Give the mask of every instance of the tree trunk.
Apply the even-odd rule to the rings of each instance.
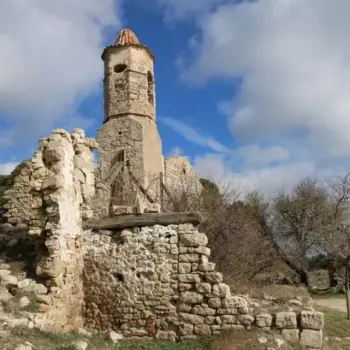
[[[346,297],[347,315],[347,319],[350,320],[350,299],[349,282],[349,261],[346,261],[346,265],[345,272],[346,276],[345,277],[345,281]]]
[[[330,259],[328,263],[328,269],[329,283],[329,287],[332,288],[338,287],[338,281],[336,267],[335,261],[332,259]]]

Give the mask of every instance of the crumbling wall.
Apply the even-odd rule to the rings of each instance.
[[[39,147],[33,158],[26,163],[15,180],[15,186],[6,194],[10,196],[6,216],[9,222],[15,224],[26,223],[29,229],[29,234],[39,235],[41,241],[39,254],[36,263],[36,275],[44,281],[47,288],[47,293],[37,297],[38,310],[41,314],[41,327],[47,330],[62,331],[76,328],[82,325],[82,306],[83,294],[82,281],[83,259],[82,218],[91,218],[91,199],[94,194],[93,157],[92,151],[97,145],[94,140],[86,137],[84,131],[76,128],[71,135],[63,129],[57,129],[47,138],[40,141]]]
[[[164,157],[164,183],[168,191],[165,194],[163,200],[163,208],[167,211],[172,210],[173,200],[181,202],[181,196],[185,195],[189,199],[193,196],[193,200],[189,200],[191,202],[197,203],[200,198],[203,187],[199,180],[199,178],[187,158],[182,156],[176,157]],[[199,208],[195,208],[196,211]]]
[[[86,326],[98,329],[102,331],[111,329],[120,332],[125,336],[140,337],[152,337],[164,339],[182,339],[199,335],[214,335],[226,330],[256,327],[266,330],[274,329],[280,331],[285,338],[292,342],[319,348],[322,343],[323,314],[308,308],[299,307],[288,311],[276,310],[270,313],[260,308],[246,296],[231,295],[230,287],[223,282],[223,276],[215,268],[215,264],[210,261],[210,250],[207,246],[207,237],[191,224],[146,227],[112,231],[85,232],[84,280],[84,296],[85,300],[84,315]]]

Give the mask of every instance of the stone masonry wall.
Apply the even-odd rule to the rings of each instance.
[[[94,213],[96,217],[107,217],[110,213],[110,202],[113,195],[111,186],[106,185],[106,179],[109,174],[111,168],[115,162],[115,158],[120,150],[125,152],[124,159],[130,161],[130,169],[137,178],[141,180],[144,176],[144,168],[143,153],[144,145],[142,125],[136,121],[127,116],[109,120],[98,130],[99,156],[98,169],[96,173],[96,195],[94,201]],[[126,186],[129,191],[131,190],[129,182]],[[123,173],[124,180],[128,180]]]
[[[98,146],[94,140],[86,137],[83,130],[75,129],[71,135],[63,129],[56,129],[48,138],[41,140],[39,147],[33,158],[26,163],[15,181],[15,186],[8,192],[11,196],[8,205],[7,218],[10,223],[20,223],[27,222],[30,234],[38,235],[41,239],[40,250],[36,262],[36,275],[46,284],[47,292],[37,297],[40,324],[43,329],[55,331],[74,329],[82,325],[82,309],[83,291],[82,282],[83,260],[82,218],[88,218],[92,215],[91,206],[91,199],[94,194],[93,159],[92,149]],[[34,209],[31,202],[32,198],[37,198]],[[26,219],[27,212],[31,214],[30,221]],[[29,199],[23,202],[18,201],[23,197]]]
[[[177,225],[145,227],[113,231],[85,232],[84,283],[84,311],[85,325],[102,331],[111,330],[122,332],[124,336],[169,339],[181,339],[201,335],[215,335],[224,330],[257,327],[264,330],[277,329],[289,341],[320,349],[322,342],[323,314],[316,312],[310,307],[284,311],[278,310],[272,314],[260,309],[248,297],[231,295],[230,287],[223,282],[223,275],[215,270],[215,264],[209,261],[210,250],[207,246],[207,237],[190,224]]]

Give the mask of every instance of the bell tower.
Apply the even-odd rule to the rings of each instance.
[[[141,187],[145,189],[150,187],[151,182],[156,183],[164,169],[161,140],[156,123],[156,108],[154,66],[155,57],[149,48],[141,44],[134,32],[128,29],[124,29],[119,34],[114,44],[105,48],[102,55],[102,59],[104,63],[104,116],[103,125],[99,128],[97,139],[100,147],[98,165],[99,178],[110,186],[116,176],[125,180],[128,176],[133,178],[134,188],[138,182],[138,192]],[[118,191],[110,194],[118,201]]]
[[[114,45],[107,47],[104,51],[102,57],[104,64],[104,78],[105,108],[104,123],[110,119],[121,117],[130,114],[147,118],[155,121],[155,111],[156,107],[155,102],[154,65],[155,58],[151,51],[145,46],[141,45],[135,34],[130,29],[124,29],[120,33]]]

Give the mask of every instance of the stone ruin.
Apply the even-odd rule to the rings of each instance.
[[[75,129],[72,134],[60,129],[55,131],[47,138],[42,140],[33,158],[22,165],[13,187],[6,193],[8,201],[5,216],[8,223],[2,226],[0,230],[12,239],[20,232],[33,242],[33,265],[35,273],[31,279],[23,275],[21,280],[10,279],[8,273],[0,273],[1,288],[8,288],[8,295],[15,286],[19,291],[30,286],[42,286],[35,293],[38,306],[35,313],[25,314],[23,323],[30,327],[37,327],[47,331],[63,332],[84,327],[98,331],[115,331],[125,337],[150,338],[176,340],[203,335],[215,335],[227,330],[259,328],[264,331],[276,330],[287,340],[314,349],[320,349],[322,345],[323,314],[297,302],[291,305],[271,311],[270,304],[266,305],[243,295],[233,295],[228,285],[224,283],[223,277],[210,260],[210,249],[207,245],[207,236],[197,230],[199,220],[189,219],[187,223],[176,218],[179,213],[124,215],[102,220],[94,217],[92,210],[95,193],[93,151],[98,145],[93,139],[86,137],[83,130]],[[152,222],[154,215],[175,218],[165,224],[141,225],[136,222]],[[129,217],[136,217],[134,226],[120,225],[121,220],[127,221]],[[13,322],[0,313],[2,320]]]

